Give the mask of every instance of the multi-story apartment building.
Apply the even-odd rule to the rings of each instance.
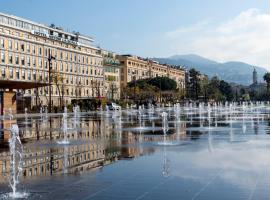
[[[49,77],[49,65],[48,58],[50,53],[54,58],[51,62],[51,67],[52,71],[51,75],[53,84],[52,87],[52,105],[69,104],[72,99],[79,98],[94,97],[98,94],[104,96],[103,85],[104,80],[103,61],[100,49],[93,46],[93,38],[84,36],[77,32],[68,32],[59,27],[53,25],[48,26],[10,15],[0,13],[0,80],[18,83],[32,83],[32,89],[21,91],[19,86],[15,87],[18,92],[22,92],[26,96],[32,96],[32,105],[48,105],[48,86],[39,88],[34,88],[39,83],[43,83],[48,85]],[[97,92],[97,87],[100,91]]]
[[[120,55],[116,57],[119,59],[121,66],[121,75],[120,73],[121,81],[121,88],[122,90],[125,86],[126,88],[127,83],[132,81],[135,80],[160,76],[161,77],[168,77],[176,81],[177,85],[179,89],[185,89],[185,71],[183,68],[166,65],[159,64],[159,63],[150,59],[145,59],[140,57],[129,55]]]
[[[115,100],[120,98],[120,63],[118,59],[117,60],[116,55],[115,53],[104,50],[102,50],[103,59],[104,73],[104,91],[106,95],[107,99]]]

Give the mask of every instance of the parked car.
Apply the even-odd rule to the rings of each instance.
[[[111,110],[120,110],[121,108],[121,106],[120,106],[115,103],[108,103],[107,105],[110,111]]]

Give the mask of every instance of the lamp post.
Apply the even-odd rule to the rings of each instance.
[[[51,78],[52,66],[52,62],[53,58],[55,61],[55,56],[54,58],[51,54],[51,50],[49,48],[48,56],[49,70],[49,113],[51,113]]]
[[[159,93],[160,101],[159,99],[160,103],[161,104],[162,99],[161,86],[161,78],[159,76]]]
[[[133,79],[134,83],[133,96],[134,103],[138,104],[136,102],[136,77],[134,74]]]

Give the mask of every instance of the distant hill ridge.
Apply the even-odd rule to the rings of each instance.
[[[248,85],[252,84],[252,77],[254,66],[257,71],[258,75],[258,82],[263,82],[263,77],[267,70],[261,67],[251,65],[243,62],[233,61],[221,63],[208,59],[202,57],[194,54],[190,54],[186,55],[176,55],[166,58],[154,58],[152,59],[164,64],[179,65],[184,66],[188,69],[194,68],[204,74],[208,75],[209,77],[218,76],[219,78],[231,83],[241,84],[244,85]]]

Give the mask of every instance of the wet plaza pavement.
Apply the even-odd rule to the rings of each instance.
[[[145,200],[156,199],[199,199],[225,199],[270,199],[270,139],[269,118],[270,110],[267,104],[252,105],[211,106],[196,107],[192,106],[135,110],[109,111],[82,113],[76,117],[70,112],[67,117],[67,136],[69,144],[57,143],[64,139],[62,115],[54,116],[28,116],[11,120],[7,119],[3,120],[0,156],[0,199],[11,199],[8,195],[11,191],[8,181],[10,176],[9,132],[5,129],[12,123],[18,123],[23,148],[22,169],[18,191],[29,194],[23,199],[74,199],[87,200],[120,199],[131,200],[141,199]],[[162,117],[163,112],[168,113],[166,134],[164,136],[164,125]]]

